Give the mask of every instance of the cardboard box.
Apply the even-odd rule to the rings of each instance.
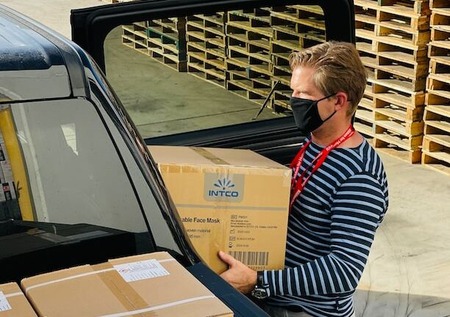
[[[30,304],[17,283],[11,282],[12,283],[0,284],[0,317],[37,317],[37,315]]]
[[[284,267],[291,174],[290,169],[250,150],[167,146],[149,146],[150,151],[160,171],[166,186],[177,208],[179,215],[194,248],[205,263],[218,274],[228,268],[217,256],[219,250],[225,251],[255,270],[279,269]]]
[[[20,284],[26,295],[39,315],[48,317],[111,316],[154,316],[163,317],[184,316],[188,317],[215,316],[233,316],[232,311],[226,306],[180,264],[166,252],[159,252],[116,259],[101,264],[80,266],[23,279]]]

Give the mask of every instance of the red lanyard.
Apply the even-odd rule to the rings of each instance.
[[[290,206],[292,206],[294,202],[301,192],[310,178],[320,167],[323,163],[330,152],[335,148],[351,137],[355,132],[354,126],[350,125],[349,127],[341,136],[326,147],[314,158],[310,165],[306,167],[304,171],[298,176],[299,170],[303,162],[305,152],[312,140],[310,140],[302,146],[293,160],[290,165],[291,170],[295,167],[293,176],[291,182],[291,199]],[[306,172],[312,167],[313,167],[309,175],[306,175]]]

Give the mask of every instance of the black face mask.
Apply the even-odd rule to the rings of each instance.
[[[333,96],[336,94],[332,94],[318,100],[314,100],[292,97],[290,99],[290,104],[293,114],[296,125],[301,132],[307,134],[314,131],[318,128],[326,121],[332,117],[336,112],[335,111],[329,116],[324,120],[322,120],[319,114],[318,107],[318,102],[319,102]]]

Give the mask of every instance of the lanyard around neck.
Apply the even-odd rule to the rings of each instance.
[[[310,178],[320,167],[323,163],[330,152],[335,148],[351,137],[355,132],[354,126],[350,125],[347,129],[342,135],[327,146],[314,158],[310,165],[309,164],[299,176],[298,174],[303,161],[306,150],[312,141],[308,140],[300,149],[294,159],[290,164],[290,168],[293,169],[295,168],[294,173],[292,177],[291,184],[291,201],[290,203],[291,209],[294,202],[301,192]],[[306,175],[307,171],[312,167],[312,169],[308,176]]]

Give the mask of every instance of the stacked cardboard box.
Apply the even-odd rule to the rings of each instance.
[[[37,317],[37,316],[32,307],[23,293],[17,283],[11,282],[12,283],[0,284],[0,317],[11,317],[15,316],[26,317]]]
[[[88,316],[152,316],[167,317],[178,316],[193,317],[212,316],[233,317],[233,312],[173,258],[167,252],[159,252],[116,259],[101,264],[80,266],[23,279],[21,283],[22,288],[39,316],[53,317]]]
[[[205,263],[217,273],[223,272],[227,267],[217,256],[219,250],[225,251],[255,270],[284,268],[284,263],[291,176],[290,169],[249,150],[166,146],[150,146],[149,149],[158,166],[168,190],[177,208],[181,221],[194,248]]]

